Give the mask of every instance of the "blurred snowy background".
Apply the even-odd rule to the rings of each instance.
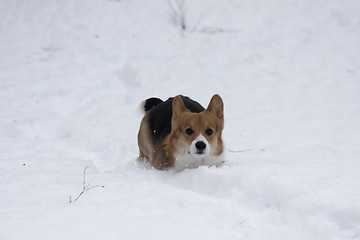
[[[217,239],[360,239],[360,1],[356,0],[261,0],[257,1],[243,0],[46,0],[1,0],[0,6],[0,239]],[[142,116],[138,105],[148,97],[156,96],[163,99],[180,94],[187,95],[206,106],[214,93],[221,94],[225,104],[225,125],[226,163],[220,168],[206,168],[162,172],[137,164],[137,132]],[[92,189],[69,205],[69,196],[76,197],[83,188],[83,171],[87,165],[86,183],[106,186]]]

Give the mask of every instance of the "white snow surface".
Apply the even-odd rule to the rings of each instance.
[[[29,1],[3,0],[0,4],[0,240],[47,239],[182,239],[302,239],[360,239],[360,0],[258,0],[186,0],[186,28],[183,32],[173,21],[167,0],[33,0]],[[214,93],[222,95],[225,106],[225,124],[224,135],[226,162],[222,167],[201,167],[194,169],[159,171],[138,163],[137,133],[142,116],[138,105],[146,98],[156,96],[163,99],[180,94],[189,96],[206,106]],[[75,202],[69,203],[69,195],[74,200],[83,189],[83,171],[87,165],[86,184],[105,186],[90,189]]]

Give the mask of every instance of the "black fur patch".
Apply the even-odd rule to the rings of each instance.
[[[174,98],[170,98],[164,102],[159,99],[161,102],[152,107],[149,113],[149,121],[150,129],[152,132],[153,139],[155,144],[159,139],[162,139],[171,133],[171,128],[172,114],[173,112],[172,107],[172,103]],[[195,113],[199,113],[205,110],[199,103],[185,96],[181,96],[182,99],[186,108]],[[148,101],[154,102],[156,98],[151,98],[146,101],[145,107]],[[153,105],[152,103],[147,106]]]
[[[164,103],[162,102],[164,101],[158,98],[150,98],[146,100],[144,106],[144,111],[147,112],[153,108],[154,107],[160,104],[160,103]]]

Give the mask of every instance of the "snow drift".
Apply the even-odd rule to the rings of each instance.
[[[118,0],[4,1],[0,4],[0,149],[0,239],[8,239],[293,239],[360,239],[360,140],[359,5],[358,1],[319,0],[263,1],[184,1],[186,28],[182,28],[174,19],[174,11],[165,0],[143,1]],[[221,94],[225,104],[225,123],[226,163],[220,168],[203,167],[181,171],[158,171],[136,163],[138,151],[136,137],[141,118],[138,107],[145,98],[156,96],[164,99],[179,94],[188,95],[205,105],[214,93]],[[76,197],[83,188],[83,171],[87,165],[86,183],[105,186],[87,191],[75,202],[69,204],[69,196]]]

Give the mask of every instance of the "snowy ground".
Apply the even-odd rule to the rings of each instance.
[[[356,0],[291,0],[287,1],[211,0],[187,1],[186,21],[187,29],[183,31],[173,23],[169,6],[166,0],[56,0],[8,1],[2,0],[0,7],[0,239],[248,239],[360,239],[360,2]],[[206,106],[213,93],[220,93],[225,103],[225,121],[224,140],[226,144],[227,161],[222,168],[202,168],[162,172],[135,163],[138,151],[136,137],[141,117],[138,106],[146,97],[157,96],[164,99],[181,93],[190,96]],[[86,183],[106,186],[92,189],[69,205],[69,194],[73,199],[80,193],[83,183],[83,170],[87,165]]]

